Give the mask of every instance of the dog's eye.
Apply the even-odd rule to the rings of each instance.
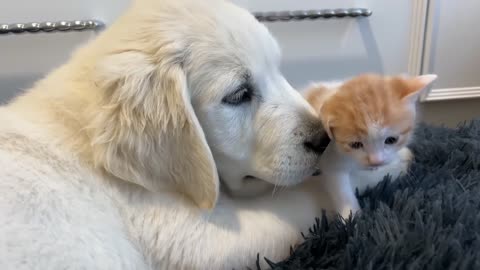
[[[233,106],[239,105],[243,103],[251,101],[252,97],[252,92],[251,87],[247,86],[248,85],[244,85],[234,92],[234,93],[227,96],[222,99],[222,102],[229,105],[235,105]]]

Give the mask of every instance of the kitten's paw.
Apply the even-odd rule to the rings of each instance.
[[[400,149],[398,153],[400,162],[399,167],[400,171],[398,175],[402,175],[408,172],[410,166],[413,160],[414,156],[410,149],[406,147]]]
[[[409,162],[413,161],[413,157],[414,157],[412,152],[408,147],[404,147],[398,151],[398,153],[399,157],[402,162],[411,163]]]
[[[346,205],[341,209],[340,214],[341,215],[343,219],[348,220],[351,214],[352,218],[354,216],[361,211],[360,206],[357,204],[359,203],[357,203],[350,205]]]

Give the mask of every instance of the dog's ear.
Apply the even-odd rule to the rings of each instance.
[[[135,51],[127,51],[108,56],[101,61],[96,71],[96,85],[99,89],[101,97],[91,116],[92,121],[87,129],[92,143],[92,152],[94,164],[120,179],[138,184],[154,192],[174,187],[188,196],[201,208],[210,209],[215,206],[219,191],[218,175],[212,154],[207,144],[205,136],[192,107],[185,75],[180,65],[173,59],[160,63],[155,63],[143,53]]]

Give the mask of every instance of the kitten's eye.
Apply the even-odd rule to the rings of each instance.
[[[390,136],[391,137],[387,137],[385,140],[385,144],[390,145],[394,144],[398,141],[398,137]]]
[[[352,148],[355,149],[359,149],[363,147],[363,143],[362,142],[358,142],[359,141],[355,142],[352,142],[348,145]]]
[[[240,88],[233,93],[227,96],[222,99],[222,102],[226,104],[236,106],[248,102],[252,100],[252,92],[254,92],[250,89],[252,88],[247,85],[242,85]]]

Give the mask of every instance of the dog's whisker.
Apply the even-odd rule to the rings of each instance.
[[[275,194],[278,186],[277,184],[274,184],[274,188],[273,188],[272,192],[273,193],[271,194],[273,198]]]

